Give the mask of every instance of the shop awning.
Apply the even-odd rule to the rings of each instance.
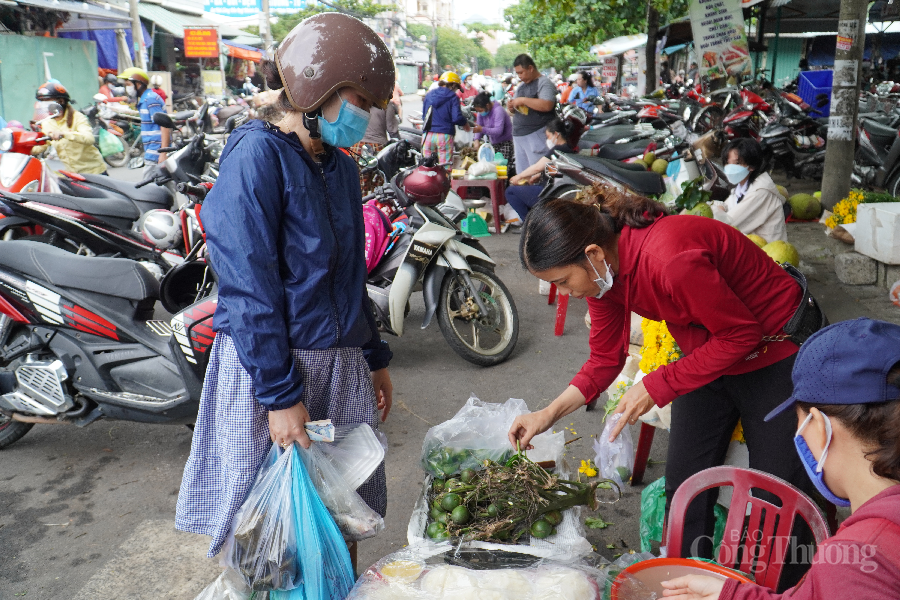
[[[647,41],[647,34],[636,34],[632,35],[622,36],[608,40],[600,44],[595,45],[590,48],[590,54],[598,56],[613,56],[621,54],[629,50],[635,49],[646,45]]]
[[[230,58],[248,60],[259,63],[264,58],[263,53],[260,49],[238,43],[228,40],[222,40],[226,48],[226,53]]]
[[[251,35],[233,26],[219,23],[196,15],[172,11],[159,5],[140,2],[138,8],[140,17],[156,24],[158,28],[178,38],[183,38],[185,27],[217,27],[222,38],[231,38]]]
[[[100,29],[115,29],[128,27],[130,22],[128,15],[114,9],[88,3],[69,0],[16,0],[15,4],[38,7],[43,9],[70,13],[72,17],[66,25],[65,29],[70,31]]]

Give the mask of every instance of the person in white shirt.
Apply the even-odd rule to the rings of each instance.
[[[770,175],[762,170],[764,161],[763,151],[758,142],[750,138],[739,138],[728,143],[722,153],[725,175],[731,185],[735,186],[726,201],[713,203],[713,216],[718,220],[733,226],[746,235],[755,234],[770,242],[778,240],[787,241],[784,206],[786,200],[780,193]]]

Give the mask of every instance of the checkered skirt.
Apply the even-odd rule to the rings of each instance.
[[[242,366],[230,336],[219,332],[212,346],[189,456],[184,472],[176,509],[176,529],[211,536],[208,556],[213,557],[218,553],[231,527],[234,516],[248,494],[258,470],[270,448],[267,411],[257,402],[251,377]],[[360,348],[338,348],[323,350],[291,350],[304,383],[302,400],[313,420],[330,418],[337,425],[364,423],[378,429],[378,414],[369,369]],[[357,491],[370,507],[383,516],[386,511],[387,496],[384,463]]]

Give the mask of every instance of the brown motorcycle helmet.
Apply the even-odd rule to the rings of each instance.
[[[410,200],[425,205],[432,206],[441,203],[445,198],[451,187],[451,183],[443,167],[421,165],[412,171],[403,181],[403,188]]]
[[[322,13],[303,20],[288,34],[275,53],[275,61],[284,85],[284,91],[291,105],[300,112],[309,113],[316,110],[339,89],[346,86],[352,87],[383,110],[392,97],[395,81],[395,68],[390,52],[380,37],[369,27],[357,19],[341,13]]]

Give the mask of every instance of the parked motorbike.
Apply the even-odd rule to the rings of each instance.
[[[0,190],[16,192],[59,192],[59,186],[47,167],[43,159],[32,155],[32,150],[47,143],[50,138],[41,132],[5,128],[0,130]],[[36,128],[46,121],[59,115],[61,111],[61,105],[52,102],[49,108],[50,115],[35,123]],[[0,221],[1,227],[4,221]]]
[[[568,154],[555,152],[552,167],[545,170],[544,181],[544,188],[539,196],[539,200],[554,198],[574,198],[582,188],[599,183],[610,184],[624,191],[630,191],[643,196],[661,195],[666,189],[662,176],[650,171],[646,171],[644,167],[597,157],[579,155],[575,156]]]
[[[495,263],[476,238],[464,233],[439,210],[440,196],[420,196],[407,184],[412,181],[446,181],[446,191],[451,187],[445,172],[430,157],[417,167],[400,170],[390,181],[389,185],[379,189],[373,199],[377,206],[390,213],[390,220],[396,224],[392,243],[367,278],[367,290],[375,308],[377,322],[380,329],[393,335],[402,336],[410,298],[413,292],[423,290],[426,312],[422,327],[427,329],[436,315],[443,336],[453,350],[464,359],[479,366],[491,366],[503,362],[511,355],[517,340],[519,325],[517,311],[511,293],[494,272]]]
[[[883,188],[892,195],[900,195],[900,133],[896,127],[884,125],[872,119],[862,118],[858,125],[858,144],[852,177],[853,184],[869,188],[874,187]]]

